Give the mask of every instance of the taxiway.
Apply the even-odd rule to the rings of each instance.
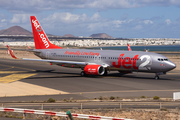
[[[158,97],[173,98],[173,92],[180,92],[180,76],[179,71],[172,71],[164,75],[160,76],[159,80],[154,80],[154,74],[150,73],[139,73],[127,74],[122,76],[117,72],[111,72],[106,76],[97,76],[81,77],[80,74],[81,70],[76,68],[72,69],[73,68],[67,68],[40,62],[18,60],[4,59],[0,58],[0,93],[1,99],[0,97],[0,102],[25,101],[29,102],[30,101],[44,101],[50,98],[53,98],[57,100],[61,100],[65,98],[68,99],[92,99],[106,96],[109,97],[111,96],[123,98],[139,97],[143,95],[147,97],[160,96]]]

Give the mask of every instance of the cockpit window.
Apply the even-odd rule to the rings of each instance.
[[[168,59],[166,58],[158,58],[158,61],[168,61]]]

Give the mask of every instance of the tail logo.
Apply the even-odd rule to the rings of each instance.
[[[34,21],[33,19],[32,21],[34,24],[34,26],[36,29],[40,27],[40,25],[38,25],[37,20]]]
[[[41,27],[38,23],[36,19],[35,22],[33,19],[32,22],[37,31],[39,36],[43,42],[46,48],[50,47],[49,46],[49,44],[46,37],[45,36],[43,31]],[[42,32],[42,33],[41,34],[41,32]]]

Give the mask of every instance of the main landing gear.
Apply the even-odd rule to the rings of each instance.
[[[157,76],[156,74],[155,79],[158,80],[159,78],[158,74]]]
[[[105,70],[103,76],[107,76],[108,73],[107,70]]]
[[[88,76],[88,74],[87,74],[83,71],[79,74],[82,76]],[[107,70],[105,70],[103,76],[106,76],[108,74]],[[92,75],[93,75],[93,74],[92,73]]]
[[[79,74],[82,76],[87,76],[85,72],[83,71]]]

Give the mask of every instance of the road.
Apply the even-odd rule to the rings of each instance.
[[[57,100],[70,99],[90,99],[99,98],[100,96],[104,97],[108,97],[112,96],[116,97],[125,98],[139,97],[143,95],[147,97],[151,97],[156,96],[167,98],[173,98],[173,92],[177,92],[180,91],[180,76],[179,71],[173,71],[165,75],[160,76],[159,80],[154,80],[154,74],[150,73],[139,73],[127,74],[122,76],[117,72],[111,72],[106,76],[96,76],[82,77],[78,74],[82,71],[80,69],[72,68],[66,68],[54,65],[49,65],[49,63],[36,62],[28,61],[16,60],[4,59],[0,59],[0,85],[2,86],[0,89],[0,96],[1,94],[0,102],[25,101],[29,102],[32,101],[45,101],[50,98],[53,98]],[[5,91],[6,87],[9,89]],[[2,89],[3,85],[5,87]]]

